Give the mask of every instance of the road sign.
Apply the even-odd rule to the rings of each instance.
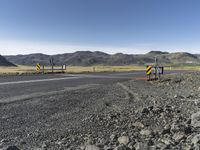
[[[39,71],[41,70],[41,65],[38,63],[36,66],[36,70]]]
[[[146,69],[146,73],[147,75],[151,75],[152,70],[152,66],[147,66]]]

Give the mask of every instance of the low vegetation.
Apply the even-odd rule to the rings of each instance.
[[[118,72],[133,71],[137,71],[142,70],[140,71],[145,71],[146,66],[142,65],[129,65],[127,66],[85,66],[87,67],[79,66],[67,66],[67,69],[63,71],[67,73],[84,73],[101,72]],[[38,73],[35,66],[26,66],[20,65],[16,67],[0,67],[0,74],[29,74]],[[200,65],[163,65],[165,66],[165,70],[191,70],[200,71]],[[54,72],[61,72],[61,68],[60,66],[56,66]],[[47,67],[46,68],[45,73],[50,73],[51,71],[51,67],[49,66]]]

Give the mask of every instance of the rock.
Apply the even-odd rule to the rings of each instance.
[[[174,95],[174,98],[183,99],[184,99],[184,97],[180,95],[176,95],[178,94]]]
[[[103,150],[113,150],[114,148],[110,146],[106,146],[106,144],[103,148]]]
[[[118,142],[121,144],[127,145],[129,142],[129,137],[127,136],[122,136],[118,138]]]
[[[140,134],[146,136],[150,136],[152,133],[153,132],[147,129],[144,129],[140,131]]]
[[[147,143],[138,142],[140,143],[136,143],[135,148],[135,150],[149,150],[149,145],[148,147]]]
[[[172,138],[173,138],[175,142],[179,143],[181,140],[185,138],[185,134],[182,132],[177,132],[179,133],[175,133]]]
[[[131,141],[128,145],[129,148],[132,149],[135,147],[133,146],[137,143],[135,141]]]
[[[185,126],[184,131],[186,134],[191,134],[193,131],[191,126]]]
[[[200,134],[198,134],[194,136],[191,140],[191,142],[195,145],[199,143],[200,143]]]
[[[143,114],[147,114],[151,112],[147,109],[149,108],[143,108],[142,112]]]
[[[173,145],[175,143],[173,141],[168,138],[163,138],[165,139],[161,139],[159,140],[165,144],[165,146]]]
[[[178,97],[177,93],[175,96],[174,94],[174,98],[178,98]]]
[[[0,142],[1,143],[5,143],[9,141],[6,139],[2,139]]]
[[[142,129],[144,128],[144,125],[140,122],[136,122],[132,124],[134,127]]]
[[[92,145],[87,145],[85,148],[85,150],[100,150],[100,148],[96,147],[98,146]]]
[[[47,148],[47,144],[45,143],[43,143],[42,146],[42,148]]]
[[[23,140],[21,141],[20,142],[21,145],[25,145],[26,143],[27,142]]]
[[[160,149],[163,150],[168,148],[168,145],[165,144],[161,142],[160,142],[156,144],[156,149]]]
[[[18,147],[14,146],[10,146],[5,150],[20,150]]]
[[[149,150],[157,150],[156,146],[154,144],[153,146],[149,146]]]
[[[130,148],[124,145],[120,145],[118,146],[113,150],[132,150]]]
[[[166,134],[170,134],[170,130],[171,130],[170,126],[165,126],[161,134],[164,134],[162,135]]]
[[[197,112],[192,114],[191,117],[191,125],[194,127],[200,127],[200,111]]]
[[[191,123],[191,118],[189,118],[188,120],[187,118],[186,124],[190,125]]]
[[[56,144],[60,145],[65,144],[65,141],[57,141]]]
[[[154,106],[149,106],[148,108],[151,112],[153,110]]]
[[[194,148],[194,150],[200,150],[200,146],[199,145],[195,145]]]
[[[180,128],[178,124],[174,122],[174,123],[171,124],[171,127],[170,132],[176,133],[174,132],[179,132]]]
[[[113,133],[110,137],[111,142],[112,141],[115,141],[117,138],[118,137],[114,134]]]

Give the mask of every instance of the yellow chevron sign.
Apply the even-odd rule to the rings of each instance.
[[[152,66],[147,66],[146,69],[146,74],[149,75],[151,74],[152,70]]]
[[[41,65],[38,63],[36,66],[36,70],[39,71],[41,70]]]

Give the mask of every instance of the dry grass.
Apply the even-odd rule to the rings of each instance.
[[[29,73],[34,73],[36,71],[35,67],[29,66],[21,66],[21,65],[17,67],[0,67],[0,74],[14,74]]]
[[[131,71],[141,70],[145,70],[145,66],[92,66],[88,67],[76,66],[68,66],[66,72],[75,73],[91,72],[116,72]]]
[[[90,66],[86,67],[80,66],[67,66],[67,70],[64,70],[64,72],[71,73],[82,73],[99,72],[116,72],[129,71],[144,70],[145,68],[145,66]],[[35,66],[24,66],[20,65],[16,67],[0,67],[0,74],[14,74],[31,73],[37,73],[36,68]],[[45,73],[50,72],[51,72],[51,67],[49,66],[47,67],[45,67]],[[53,72],[59,72],[61,71],[61,67],[59,66],[53,68],[58,69]]]
[[[168,66],[164,68],[166,69],[164,70],[187,70],[196,71],[200,71],[200,66]]]
[[[90,66],[86,67],[80,66],[68,66],[66,71],[65,69],[64,72],[71,73],[82,73],[99,72],[119,72],[132,71],[136,71],[141,70],[145,71],[146,66],[142,66],[131,65],[127,66]],[[24,66],[20,65],[17,67],[0,67],[0,74],[18,74],[27,73],[29,74],[33,73],[37,73],[36,68],[35,66]],[[200,66],[169,66],[165,67],[165,70],[191,70],[200,71]],[[49,66],[50,67],[45,67],[45,69],[49,69],[44,72],[51,72],[51,67]],[[61,67],[53,67],[56,69],[61,69]],[[59,72],[62,70],[56,70],[53,72]]]

